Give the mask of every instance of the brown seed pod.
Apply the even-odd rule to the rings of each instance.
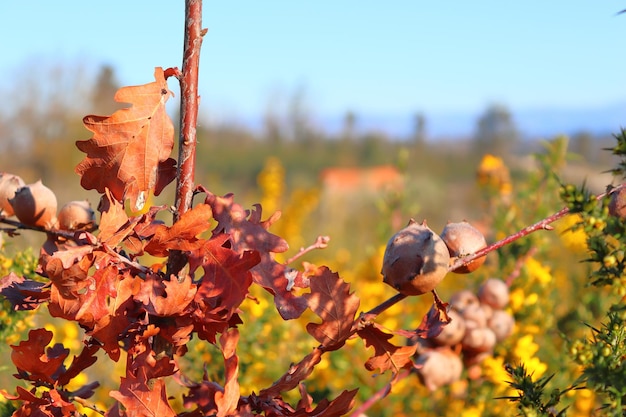
[[[502,309],[508,305],[509,299],[509,289],[505,282],[496,278],[490,278],[481,285],[478,291],[478,297],[481,302],[490,306],[495,309]]]
[[[503,310],[495,310],[491,318],[489,319],[487,324],[490,329],[492,329],[496,336],[496,341],[500,342],[504,340],[512,334],[514,328],[515,322],[514,318],[510,314]]]
[[[487,325],[488,316],[491,312],[491,310],[485,309],[482,304],[472,304],[463,310],[461,314],[465,321],[468,329],[472,328],[481,327],[486,327]]]
[[[461,343],[464,351],[475,352],[483,352],[492,351],[496,343],[496,336],[493,330],[487,327],[479,327],[467,330]]]
[[[441,234],[442,239],[448,248],[452,263],[459,259],[475,253],[475,252],[486,247],[487,243],[482,233],[468,222],[464,221],[455,223],[450,222],[445,226]],[[452,271],[456,273],[468,273],[472,272],[482,265],[485,261],[486,255],[470,262]]]
[[[8,217],[14,215],[14,211],[13,208],[9,202],[9,199],[13,198],[17,189],[25,185],[25,184],[21,177],[8,173],[4,172],[0,174],[0,210],[2,215]]]
[[[388,242],[383,259],[382,271],[383,281],[405,295],[421,295],[434,289],[443,279],[448,272],[449,260],[449,252],[442,239],[428,227],[425,221],[420,225],[412,219],[408,226],[396,233]]]
[[[95,213],[90,204],[87,200],[68,201],[60,210],[57,217],[59,228],[63,230],[81,230],[92,231],[95,227]]]
[[[610,216],[611,215],[622,219],[626,219],[626,187],[623,187],[611,193],[608,208]]]
[[[447,346],[452,346],[458,343],[463,339],[466,329],[466,324],[464,319],[461,314],[454,310],[451,310],[447,313],[451,320],[443,329],[440,334],[433,338],[433,342],[438,345]]]
[[[451,308],[460,312],[462,312],[469,307],[474,306],[479,306],[480,302],[477,296],[470,290],[461,290],[453,294],[450,298],[449,303]]]
[[[30,226],[38,226],[50,229],[56,226],[56,222],[57,200],[55,194],[40,181],[21,187],[15,192],[15,196],[9,201],[18,219],[23,223]]]
[[[419,356],[416,361],[416,367],[418,376],[420,380],[430,391],[434,391],[441,387],[452,383],[459,380],[461,376],[463,368],[463,364],[461,358],[453,351],[449,348],[439,348],[426,351]]]

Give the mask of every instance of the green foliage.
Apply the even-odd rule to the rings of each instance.
[[[498,399],[507,399],[511,401],[516,402],[520,415],[526,417],[560,417],[565,415],[567,409],[556,410],[557,405],[561,402],[562,397],[570,391],[577,388],[575,385],[571,386],[564,390],[555,389],[548,393],[546,387],[555,375],[546,376],[533,380],[533,375],[527,370],[523,364],[515,365],[506,365],[505,368],[511,379],[509,385],[519,393],[515,396],[501,397]]]

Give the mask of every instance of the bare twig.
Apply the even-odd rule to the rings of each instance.
[[[395,376],[391,381],[384,386],[378,391],[372,395],[351,413],[349,417],[359,417],[361,416],[378,401],[384,398],[389,394],[394,383],[404,379],[410,375],[410,371],[403,371]]]
[[[327,247],[330,240],[329,236],[318,236],[315,242],[311,245],[306,248],[301,248],[300,251],[286,261],[286,264],[290,264],[304,255],[309,252],[316,249],[323,249]]]
[[[201,44],[203,37],[206,33],[206,29],[202,29],[202,0],[185,0],[185,28],[182,73],[175,73],[180,82],[181,92],[179,149],[174,218],[174,223],[186,212],[191,208],[194,186],[196,150],[196,132],[199,102],[198,87],[198,80]],[[168,275],[173,274],[177,275],[187,261],[186,257],[181,251],[173,251],[169,257],[167,267]]]

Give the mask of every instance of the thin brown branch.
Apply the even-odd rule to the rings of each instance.
[[[185,29],[182,71],[180,75],[181,97],[179,150],[177,180],[174,221],[191,208],[191,204],[194,185],[196,142],[197,144],[196,131],[199,103],[198,86],[198,80],[201,46],[203,37],[207,30],[202,30],[202,0],[185,0]]]
[[[298,253],[297,253],[286,261],[286,264],[290,264],[301,257],[307,253],[316,249],[323,249],[327,247],[330,239],[328,236],[318,236],[313,244],[305,248],[301,248]]]
[[[185,0],[185,28],[182,69],[180,74],[176,73],[180,82],[181,92],[179,149],[174,217],[174,223],[186,212],[191,208],[194,186],[196,150],[197,139],[196,134],[199,102],[198,87],[198,81],[201,45],[203,37],[206,33],[206,29],[202,29],[202,0]],[[178,274],[186,262],[186,258],[182,252],[174,251],[170,256],[168,262],[168,274]]]
[[[410,371],[404,371],[400,373],[395,375],[392,380],[372,395],[358,407],[351,412],[350,417],[359,417],[365,414],[366,411],[379,401],[387,396],[391,391],[393,384],[399,381],[404,379],[410,375]]]
[[[27,225],[18,221],[12,220],[4,217],[0,217],[0,223],[3,223],[12,226],[12,228],[5,228],[1,229],[2,231],[10,234],[15,232],[19,230],[30,230],[44,233],[49,234],[60,237],[70,240],[75,240],[75,231],[70,231],[55,229],[47,229],[43,227],[37,226],[33,226]]]

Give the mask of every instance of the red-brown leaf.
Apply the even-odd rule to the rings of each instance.
[[[344,390],[338,397],[330,401],[323,398],[313,410],[298,410],[293,414],[293,417],[337,417],[346,415],[352,407],[354,403],[354,398],[358,392],[358,388],[350,391]]]
[[[357,296],[350,292],[350,285],[341,279],[337,273],[333,273],[326,267],[321,267],[310,277],[310,284],[311,292],[305,296],[312,311],[316,313],[322,320],[320,324],[308,323],[306,327],[308,332],[329,351],[336,350],[342,347],[349,335],[360,301]]]
[[[45,350],[46,346],[52,341],[53,333],[45,329],[41,328],[28,331],[28,340],[20,342],[17,346],[12,345],[11,359],[23,378],[33,381],[39,381],[54,385],[56,373],[62,370],[64,360],[70,351],[59,346]]]
[[[259,397],[266,397],[273,398],[279,396],[281,392],[289,391],[295,388],[313,372],[314,366],[318,364],[321,360],[322,350],[316,348],[298,363],[291,366],[287,373],[286,373],[270,387],[266,389],[262,389],[259,393]]]
[[[259,261],[259,253],[251,251],[236,252],[226,246],[228,239],[228,235],[220,235],[203,242],[203,246],[191,253],[189,259],[190,271],[195,271],[198,267],[202,267],[204,274],[200,280],[197,301],[204,303],[209,303],[213,306],[219,306],[232,312],[242,303],[252,282],[250,271]]]
[[[279,212],[264,221],[260,221],[262,211],[260,205],[256,205],[254,210],[250,212],[243,209],[241,205],[235,203],[232,193],[223,197],[219,197],[207,191],[206,203],[212,207],[214,217],[219,223],[213,231],[214,236],[224,233],[228,234],[232,242],[233,249],[239,253],[249,250],[259,251],[261,262],[251,270],[254,281],[263,287],[274,296],[274,302],[282,318],[286,320],[299,317],[307,307],[306,299],[291,292],[288,275],[293,271],[274,259],[274,254],[285,252],[288,248],[287,241],[269,232],[269,226],[279,218]]]
[[[146,305],[146,310],[151,314],[164,317],[177,315],[183,312],[194,298],[197,288],[192,282],[191,277],[187,274],[180,283],[173,275],[169,280],[164,280],[162,276],[157,274],[151,274],[146,277],[141,286],[141,293],[134,298]]]
[[[165,103],[172,94],[168,88],[162,68],[155,68],[155,82],[143,85],[119,88],[115,96],[116,102],[130,103],[131,107],[119,110],[110,116],[86,116],[83,120],[85,127],[95,134],[90,140],[76,142],[77,147],[88,155],[77,166],[75,170],[81,177],[81,185],[87,189],[95,189],[103,194],[108,187],[116,200],[121,201],[128,198],[134,210],[140,210],[151,192],[158,195],[166,185],[175,178],[175,160],[169,157],[174,146],[174,130],[173,125],[166,111]]]
[[[92,276],[87,276],[87,271],[84,271],[85,277],[73,273],[70,278],[54,280],[51,290],[50,302],[48,307],[51,315],[77,321],[85,328],[93,328],[96,322],[106,315],[111,314],[109,303],[112,297],[116,296],[116,289],[119,280],[118,271],[115,265],[110,265],[96,270]],[[64,277],[73,269],[61,271],[60,278]],[[79,268],[79,264],[75,268]]]
[[[412,358],[418,345],[397,347],[388,341],[392,338],[391,334],[386,333],[375,324],[368,324],[356,332],[365,342],[368,347],[374,347],[375,352],[373,357],[369,358],[365,365],[367,369],[371,371],[379,369],[381,373],[390,369],[394,372],[398,372],[401,368],[409,368],[413,365]]]
[[[110,396],[117,400],[125,407],[127,415],[132,416],[147,416],[174,417],[176,414],[168,403],[165,387],[165,381],[161,378],[148,380],[145,374],[140,368],[137,376],[129,375],[121,378],[121,383],[119,391],[111,391]]]
[[[168,256],[170,250],[190,251],[198,248],[202,243],[196,236],[210,228],[210,221],[212,212],[210,206],[203,204],[198,204],[190,210],[183,214],[177,222],[173,226],[169,227],[162,225],[156,226],[154,235],[146,246],[145,251],[154,256],[161,257]]]
[[[12,272],[0,280],[0,294],[10,302],[15,310],[31,310],[37,308],[40,304],[49,299],[50,295],[50,291],[44,288],[45,283],[27,279]]]
[[[70,366],[63,374],[59,376],[57,381],[58,385],[63,386],[67,384],[84,370],[96,362],[97,358],[95,355],[100,348],[97,344],[88,346],[84,346],[79,356],[74,356]],[[85,399],[89,397],[81,397]]]
[[[240,388],[238,380],[239,365],[239,359],[236,353],[236,349],[239,338],[239,333],[237,329],[229,329],[221,335],[219,340],[224,360],[225,383],[223,392],[221,391],[216,392],[215,399],[218,410],[217,417],[223,417],[231,415],[236,412],[240,396]]]
[[[448,303],[441,303],[435,302],[424,317],[415,332],[418,337],[431,339],[439,335],[443,329],[451,320],[447,312]]]

